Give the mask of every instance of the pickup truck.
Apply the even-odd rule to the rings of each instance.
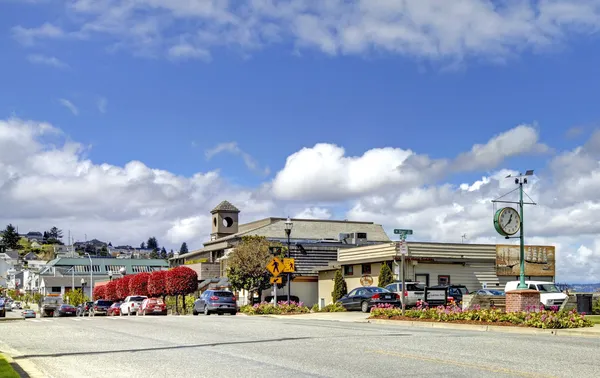
[[[140,310],[142,303],[148,297],[144,296],[135,295],[126,297],[125,301],[120,305],[120,316],[127,315],[137,314]]]
[[[47,296],[43,298],[42,303],[40,309],[40,317],[44,318],[45,317],[54,317],[58,312],[59,307],[64,304],[62,297],[58,296]]]

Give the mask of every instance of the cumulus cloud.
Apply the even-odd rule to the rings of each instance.
[[[13,30],[14,37],[26,45],[43,38],[64,38],[68,36],[92,37],[96,35],[110,38],[114,44],[127,47],[132,51],[148,50],[165,51],[168,56],[191,57],[205,59],[212,48],[224,46],[247,51],[278,43],[292,45],[297,49],[314,49],[330,55],[345,54],[366,54],[379,51],[437,61],[441,60],[460,61],[470,56],[489,58],[495,61],[503,60],[523,50],[541,51],[562,43],[569,37],[575,35],[586,36],[597,31],[600,24],[600,4],[594,0],[514,1],[499,4],[488,0],[439,1],[435,0],[405,1],[371,0],[329,0],[325,1],[299,0],[294,1],[256,0],[241,3],[215,0],[199,1],[149,0],[127,1],[102,0],[74,0],[65,3],[63,22],[70,27],[68,32],[48,22],[38,27],[16,26]],[[56,2],[56,7],[64,7],[63,2]]]
[[[428,241],[461,242],[461,236],[466,233],[469,243],[507,243],[496,234],[492,225],[494,207],[490,201],[514,189],[514,182],[504,177],[517,172],[499,166],[469,182],[454,182],[451,176],[441,183],[430,180],[431,172],[417,172],[407,178],[397,174],[412,158],[430,166],[436,176],[436,165],[454,166],[456,158],[430,160],[412,151],[390,148],[373,149],[358,157],[346,157],[342,147],[322,144],[292,153],[274,180],[254,188],[236,187],[222,178],[217,171],[199,172],[188,177],[149,167],[135,159],[120,167],[87,159],[85,145],[67,139],[59,129],[47,123],[12,118],[0,122],[0,224],[14,223],[23,231],[42,231],[55,225],[71,232],[75,240],[82,239],[84,234],[115,243],[136,245],[154,235],[168,248],[177,248],[184,240],[193,248],[199,248],[210,232],[209,210],[225,198],[240,208],[243,223],[269,216],[293,216],[298,218],[333,219],[332,207],[341,218],[379,222],[391,233],[395,227],[414,229],[413,240]],[[525,207],[526,240],[528,244],[556,244],[558,281],[600,281],[600,221],[597,216],[600,206],[600,151],[596,142],[599,133],[594,133],[582,146],[550,156],[546,167],[534,167],[539,174],[532,177],[526,187],[527,192],[539,205]],[[284,200],[275,195],[291,184],[302,186]],[[496,137],[467,153],[494,146]],[[484,170],[485,165],[475,164],[464,169]],[[540,142],[533,137],[526,146],[537,146]],[[529,154],[530,148],[521,148],[522,154]],[[230,151],[233,144],[218,151]],[[475,153],[473,159],[488,155]],[[518,153],[512,150],[508,154],[513,157]],[[315,193],[309,196],[311,185]]]

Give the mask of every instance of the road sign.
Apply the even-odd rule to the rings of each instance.
[[[281,276],[277,276],[279,277],[270,277],[270,283],[273,284],[282,284],[283,282],[283,277]]]
[[[408,254],[408,250],[407,245],[405,241],[402,241],[400,244],[400,252],[402,255],[406,255]]]
[[[294,273],[295,271],[295,259],[291,258],[284,258],[283,261],[284,269],[283,267],[283,272],[288,273]]]
[[[271,259],[271,261],[267,264],[267,268],[270,273],[275,277],[279,276],[283,271],[284,267],[283,263],[280,258],[275,257]]]
[[[413,234],[413,230],[405,229],[394,229],[394,234],[398,234],[411,235]]]

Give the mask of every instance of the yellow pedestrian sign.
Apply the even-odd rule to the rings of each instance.
[[[295,259],[291,258],[284,258],[283,261],[284,266],[283,271],[286,273],[294,273],[295,271]]]
[[[284,267],[283,263],[279,258],[275,257],[271,259],[271,261],[267,264],[267,268],[270,273],[275,277],[279,276],[283,271]]]
[[[281,276],[277,276],[279,277],[270,277],[270,283],[273,284],[282,284],[283,282],[283,277]]]

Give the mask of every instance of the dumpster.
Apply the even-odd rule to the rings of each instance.
[[[593,294],[577,294],[577,311],[578,313],[582,313],[591,314],[592,312],[592,306]]]

